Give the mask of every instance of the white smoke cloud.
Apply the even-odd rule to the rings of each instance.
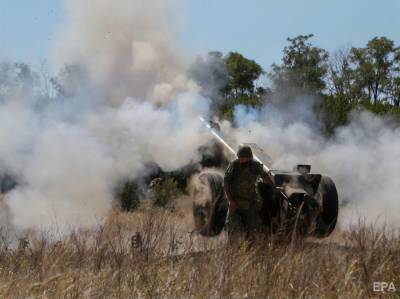
[[[18,228],[80,227],[90,227],[99,223],[106,215],[112,203],[112,190],[119,178],[134,177],[140,174],[146,162],[154,161],[166,170],[174,169],[198,158],[196,149],[210,138],[202,128],[198,119],[199,115],[207,114],[207,100],[193,94],[182,94],[177,96],[169,108],[156,108],[151,103],[137,101],[131,98],[126,99],[123,104],[117,107],[98,107],[92,112],[88,111],[78,112],[68,105],[52,107],[51,111],[38,115],[34,110],[25,112],[19,111],[15,114],[5,105],[0,106],[0,114],[5,116],[6,125],[0,128],[0,138],[4,143],[0,151],[1,164],[21,178],[21,184],[5,197],[13,218],[14,223]],[[72,117],[65,115],[65,111],[77,114]],[[64,113],[57,113],[60,108]]]
[[[197,148],[211,138],[202,128],[197,116],[208,114],[208,100],[192,92],[197,86],[185,78],[185,59],[178,52],[174,43],[171,12],[178,11],[179,1],[82,1],[70,0],[66,3],[68,13],[66,26],[59,38],[56,47],[56,56],[60,66],[67,62],[69,70],[64,79],[71,91],[69,97],[45,101],[31,92],[20,92],[17,88],[10,90],[0,102],[0,141],[0,169],[18,177],[19,184],[16,189],[6,195],[5,199],[12,221],[16,228],[25,229],[33,228],[46,229],[53,227],[60,229],[75,227],[90,228],[102,221],[113,204],[112,190],[121,178],[134,178],[144,170],[144,163],[151,161],[157,163],[165,170],[175,169],[197,159]]]
[[[398,216],[400,212],[399,198],[400,190],[399,178],[400,160],[400,129],[390,125],[388,121],[367,112],[355,112],[349,125],[338,129],[335,136],[331,139],[324,138],[316,127],[308,109],[297,108],[297,115],[269,105],[260,113],[240,107],[236,108],[235,119],[241,128],[233,129],[226,122],[223,127],[226,133],[234,138],[238,142],[252,142],[256,143],[273,158],[271,168],[291,170],[297,164],[307,163],[312,164],[314,173],[321,173],[332,177],[336,184],[341,202],[345,205],[341,208],[339,218],[342,225],[346,226],[357,222],[360,218],[372,223],[385,224],[392,227],[398,227],[400,223]],[[299,119],[299,114],[304,114]]]
[[[125,97],[130,96],[143,100],[161,103],[170,101],[177,92],[197,91],[197,85],[185,77],[186,61],[183,53],[179,52],[175,33],[178,29],[182,0],[156,0],[142,1],[120,0],[116,1],[102,0],[91,0],[87,1],[69,0],[66,3],[67,13],[67,23],[56,44],[55,59],[59,67],[66,63],[83,67],[88,73],[90,80],[112,98],[115,103],[121,103]]]
[[[19,186],[4,198],[13,223],[18,228],[91,227],[102,221],[112,205],[112,189],[121,177],[134,177],[141,173],[146,162],[154,161],[166,170],[177,168],[197,158],[196,149],[212,137],[202,129],[197,116],[208,114],[209,101],[197,94],[198,86],[186,77],[187,66],[186,59],[178,50],[174,34],[181,0],[151,0],[147,1],[67,0],[67,21],[55,45],[55,63],[60,67],[66,63],[79,71],[67,83],[74,96],[47,103],[40,102],[34,94],[19,90],[10,91],[0,102],[0,169],[19,177]],[[361,216],[373,221],[378,217],[383,221],[398,225],[399,203],[398,171],[400,164],[400,131],[377,117],[367,113],[356,114],[350,126],[339,129],[333,140],[327,140],[318,133],[309,107],[296,105],[291,106],[286,103],[284,107],[267,106],[262,113],[237,107],[235,115],[239,129],[234,129],[226,122],[222,124],[223,130],[238,142],[256,142],[273,158],[273,167],[291,169],[296,163],[311,163],[315,171],[330,175],[336,182],[341,199],[349,201],[349,205],[341,210],[341,222],[347,224]]]

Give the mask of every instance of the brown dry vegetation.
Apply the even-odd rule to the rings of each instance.
[[[259,239],[253,248],[227,246],[223,235],[216,239],[207,239],[187,232],[187,215],[146,209],[133,213],[124,213],[114,210],[106,223],[95,231],[77,231],[63,237],[52,234],[32,234],[11,244],[3,231],[0,246],[0,298],[22,298],[30,296],[45,298],[75,297],[152,298],[242,298],[289,297],[364,298],[370,296],[378,297],[383,294],[373,293],[373,281],[395,282],[397,293],[387,293],[383,296],[395,297],[400,295],[400,257],[399,252],[400,238],[378,232],[369,227],[361,226],[354,230],[335,234],[331,239],[320,242],[310,240],[288,244],[277,244],[270,240]],[[131,237],[136,231],[140,232],[142,239],[137,247],[131,247]]]

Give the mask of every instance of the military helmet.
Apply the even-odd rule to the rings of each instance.
[[[237,154],[238,158],[253,158],[253,154],[251,148],[248,146],[240,146],[238,151]]]

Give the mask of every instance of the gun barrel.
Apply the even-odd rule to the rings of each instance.
[[[200,121],[204,123],[206,127],[210,130],[211,134],[222,144],[224,145],[224,147],[228,149],[232,154],[236,156],[236,151],[221,137],[203,117],[200,117]],[[270,173],[273,177],[274,175],[270,169],[255,155],[253,153],[253,158],[257,161],[261,163],[263,166],[265,171]]]
[[[207,123],[203,117],[200,117],[200,119],[210,131],[215,138],[221,143],[234,155],[236,155],[236,153],[234,149],[227,143],[224,140],[211,126],[208,122]]]

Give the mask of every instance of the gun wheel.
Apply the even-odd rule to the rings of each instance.
[[[320,197],[322,207],[322,211],[317,218],[317,226],[314,235],[321,238],[326,237],[331,234],[335,227],[337,222],[339,204],[338,199],[338,195],[336,187],[334,183],[330,177],[324,176],[321,179],[320,184],[318,188],[318,192]]]
[[[221,232],[224,226],[227,213],[227,206],[223,186],[223,178],[221,174],[214,172],[203,172],[196,176],[192,179],[190,191],[194,201],[193,204],[193,213],[195,230],[202,235],[207,236],[216,236]]]

